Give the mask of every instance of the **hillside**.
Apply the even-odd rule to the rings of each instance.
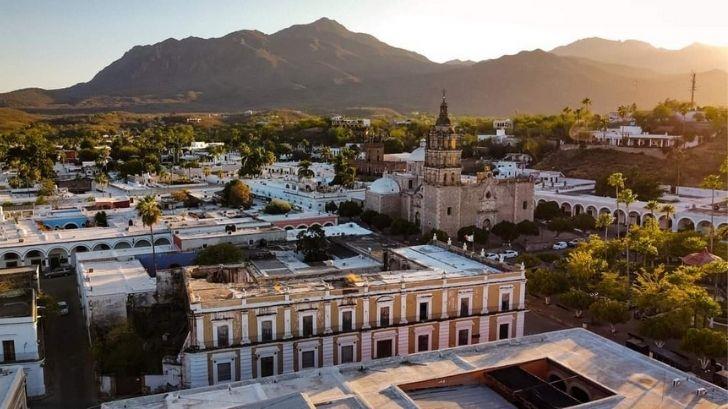
[[[192,112],[287,108],[319,112],[343,112],[361,107],[382,107],[402,112],[415,111],[433,112],[436,108],[441,90],[446,87],[453,112],[468,115],[507,115],[515,112],[546,113],[559,112],[565,105],[575,106],[585,97],[591,97],[596,111],[610,110],[619,105],[636,103],[640,106],[651,106],[664,98],[688,99],[689,70],[678,74],[668,74],[619,61],[608,63],[586,58],[557,55],[566,53],[585,54],[583,42],[549,52],[535,50],[476,63],[456,60],[439,65],[414,52],[390,46],[367,34],[351,32],[337,22],[324,18],[309,24],[295,25],[270,35],[253,30],[237,31],[222,37],[206,39],[191,37],[180,40],[170,39],[151,45],[134,47],[87,82],[56,90],[24,89],[0,95],[0,105],[47,113],[92,112],[119,110],[142,112]],[[706,64],[706,71],[699,72],[698,102],[702,104],[726,105],[727,73]]]
[[[671,50],[655,47],[648,43],[634,40],[620,41],[615,41],[598,38],[586,38],[551,50],[552,53],[561,56],[567,56],[585,58],[601,62],[624,65],[670,74],[719,70],[728,71],[728,47],[722,47],[712,46],[696,43],[678,50]]]
[[[559,170],[569,177],[592,179],[599,179],[613,172],[621,172],[625,173],[633,169],[638,169],[641,175],[650,176],[664,184],[676,184],[677,163],[673,158],[661,159],[641,154],[627,153],[604,149],[593,149],[585,150],[577,149],[571,150],[554,152],[535,165],[534,168],[545,170]],[[706,175],[717,173],[721,163],[728,155],[728,141],[724,137],[711,140],[693,149],[686,150],[686,156],[681,162],[681,186],[698,186]]]
[[[20,110],[8,108],[0,108],[0,133],[12,131],[23,128],[40,119],[38,116],[29,114]]]

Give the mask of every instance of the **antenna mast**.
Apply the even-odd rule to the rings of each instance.
[[[696,73],[692,71],[691,76],[691,89],[690,87],[691,93],[691,98],[690,102],[691,106],[691,109],[695,107],[695,101],[696,81]]]

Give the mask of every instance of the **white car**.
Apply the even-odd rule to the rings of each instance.
[[[563,250],[567,248],[568,246],[567,242],[561,241],[554,244],[553,243],[552,249],[557,250]]]
[[[580,243],[584,242],[585,240],[582,238],[576,238],[574,239],[569,241],[568,244],[571,247],[575,247]]]
[[[68,315],[69,313],[69,307],[66,301],[61,301],[57,303],[58,307],[59,314],[62,315]]]
[[[505,250],[504,252],[500,253],[504,258],[513,258],[518,257],[519,253],[517,251],[513,250]]]
[[[494,253],[487,253],[486,256],[487,259],[492,260],[498,260],[499,258],[498,254]]]

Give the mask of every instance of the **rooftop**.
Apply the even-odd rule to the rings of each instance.
[[[728,391],[622,346],[584,329],[568,329],[560,331],[412,355],[318,369],[260,379],[105,403],[102,408],[170,409],[175,408],[200,409],[271,407],[308,407],[277,405],[282,400],[302,397],[317,407],[358,408],[475,408],[510,408],[512,404],[490,388],[475,384],[450,390],[439,389],[448,400],[433,401],[432,387],[427,401],[413,391],[412,384],[465,375],[480,370],[492,373],[500,371],[499,378],[504,382],[521,382],[530,378],[511,368],[526,368],[527,363],[547,359],[580,377],[603,391],[578,408],[718,408],[728,406]],[[695,392],[700,388],[706,389],[701,397]],[[677,385],[672,384],[675,379],[681,380]],[[536,394],[533,390],[522,393]]]
[[[99,296],[117,294],[127,294],[156,291],[156,280],[149,276],[139,260],[135,259],[128,261],[92,261],[79,263],[79,269],[84,276],[84,288],[89,296]]]
[[[23,385],[24,371],[21,366],[3,366],[0,370],[0,407],[4,408],[9,407],[13,404],[12,399],[15,397],[9,392],[22,388]]]
[[[442,247],[428,244],[424,245],[405,247],[391,250],[392,252],[400,255],[418,264],[423,267],[442,272],[451,273],[476,272],[490,272],[495,273],[503,271],[491,266],[480,262],[476,260],[450,251]]]

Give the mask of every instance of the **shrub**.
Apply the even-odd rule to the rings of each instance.
[[[285,214],[291,211],[292,208],[290,203],[286,201],[278,199],[273,199],[264,207],[264,212],[268,214]]]
[[[351,218],[358,216],[362,213],[362,208],[357,202],[351,201],[346,201],[341,203],[338,207],[338,214],[340,217]]]
[[[252,197],[249,186],[238,179],[235,179],[225,184],[225,186],[221,194],[221,202],[223,206],[230,207],[240,207],[249,208],[252,204]]]
[[[515,240],[520,235],[516,226],[514,223],[507,221],[501,221],[494,226],[491,230],[493,234],[497,235],[499,237],[504,241],[508,241],[509,242]]]
[[[447,242],[450,236],[445,232],[441,230],[437,229],[432,229],[427,232],[423,234],[420,241],[423,243],[428,243],[432,240],[435,235],[437,236],[437,240],[443,242]]]
[[[240,262],[242,260],[243,256],[242,250],[234,245],[229,243],[221,243],[215,245],[209,246],[199,251],[196,258],[196,264],[203,265],[231,264]]]
[[[473,235],[474,242],[480,244],[486,244],[488,240],[489,234],[487,230],[475,227],[476,226],[467,226],[458,230],[457,236],[459,241],[466,241],[466,236]]]
[[[378,213],[373,217],[372,221],[372,225],[381,230],[382,230],[390,226],[392,222],[392,220],[390,216],[385,214]]]
[[[378,212],[371,210],[366,210],[362,212],[361,213],[360,218],[362,222],[363,222],[369,225],[372,225],[375,217],[379,214]]]
[[[571,220],[574,227],[583,230],[591,230],[595,229],[595,225],[596,221],[590,214],[582,213],[573,217]]]
[[[415,234],[419,231],[419,227],[413,223],[403,219],[399,218],[395,218],[391,223],[390,228],[390,233],[396,235],[401,235],[406,237],[410,235]]]
[[[527,235],[534,236],[539,235],[540,231],[539,230],[538,224],[532,221],[528,220],[523,220],[516,225],[518,231],[520,235]]]
[[[557,235],[561,233],[573,230],[573,225],[570,219],[565,217],[559,217],[555,218],[548,222],[547,227],[549,230],[557,232]]]
[[[541,220],[550,220],[556,217],[562,216],[563,214],[560,207],[556,201],[552,201],[545,202],[539,203],[536,207],[534,211],[534,218]]]

